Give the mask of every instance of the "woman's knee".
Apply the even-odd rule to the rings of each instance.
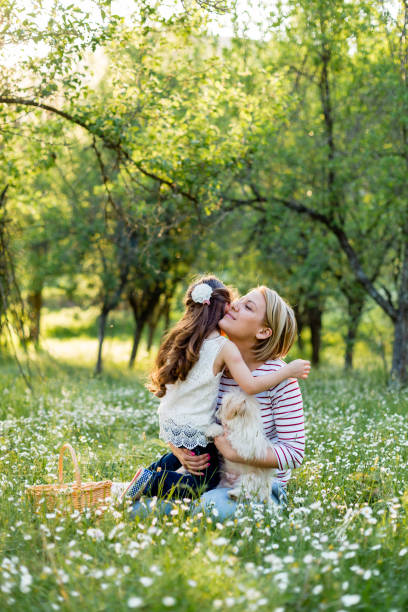
[[[201,512],[211,515],[216,519],[222,521],[234,514],[237,506],[236,502],[232,500],[228,497],[228,488],[219,488],[217,489],[213,489],[203,494],[198,501],[193,514],[196,515]]]

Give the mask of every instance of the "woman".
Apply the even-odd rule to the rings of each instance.
[[[296,323],[293,311],[275,291],[263,286],[253,290],[234,303],[218,325],[238,347],[252,374],[260,376],[283,366],[281,358],[285,356],[293,344],[296,333]],[[291,474],[291,469],[301,465],[304,453],[304,426],[302,398],[298,383],[295,379],[290,379],[266,392],[256,394],[260,406],[265,435],[270,442],[270,449],[265,461],[246,461],[239,457],[229,443],[225,435],[214,440],[220,453],[232,462],[239,462],[278,469],[271,491],[272,500],[277,504],[286,503],[286,486]],[[217,488],[204,493],[201,498],[201,507],[205,509],[215,506],[221,520],[234,513],[237,503],[228,498],[228,488]],[[203,458],[189,456],[187,452],[177,449],[179,460],[187,470],[194,474],[203,468]],[[237,387],[236,382],[225,375],[221,378],[218,405],[222,400],[223,394]]]
[[[296,333],[296,322],[293,311],[275,291],[261,286],[234,302],[218,325],[237,346],[253,375],[260,376],[285,366],[281,358],[287,354],[294,341]],[[219,452],[231,461],[240,462],[277,469],[276,477],[272,487],[271,497],[274,502],[280,504],[286,501],[286,485],[290,477],[291,469],[299,466],[303,460],[304,446],[304,430],[302,397],[296,379],[289,379],[275,387],[256,395],[260,406],[265,435],[270,442],[270,450],[265,460],[253,462],[245,461],[236,454],[225,435],[214,440]],[[201,498],[201,507],[205,509],[215,506],[222,521],[236,510],[236,502],[228,498],[228,488],[218,488],[204,493]],[[187,471],[194,475],[202,473],[207,461],[204,456],[192,456],[188,450],[171,446],[173,452]],[[220,403],[224,393],[238,387],[235,381],[224,375],[221,379],[218,402]],[[137,501],[134,508],[134,513],[139,513],[140,507]]]

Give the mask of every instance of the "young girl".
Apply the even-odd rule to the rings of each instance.
[[[228,368],[232,377],[245,393],[255,394],[275,386],[289,378],[306,378],[310,370],[310,362],[298,359],[272,373],[253,378],[236,345],[220,334],[218,323],[229,310],[231,295],[226,286],[214,276],[206,276],[191,285],[187,290],[184,302],[185,310],[183,317],[169,333],[160,346],[155,369],[152,374],[149,389],[161,398],[159,409],[160,437],[175,446],[187,448],[195,454],[207,454],[208,462],[205,472],[200,476],[180,472],[181,465],[175,454],[169,453],[147,468],[140,467],[123,492],[122,498],[137,499],[143,492],[151,496],[157,495],[164,496],[177,490],[177,497],[187,497],[194,493],[216,487],[219,481],[218,468],[218,455],[214,443],[207,440],[206,431],[214,421],[214,412],[217,400],[219,382],[224,369]],[[267,339],[272,332],[267,326],[262,332]]]

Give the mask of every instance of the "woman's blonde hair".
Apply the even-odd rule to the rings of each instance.
[[[259,286],[257,289],[261,292],[265,300],[266,306],[266,310],[264,324],[272,330],[272,335],[268,338],[257,341],[253,350],[254,355],[258,361],[264,362],[270,359],[282,358],[286,356],[294,342],[297,331],[297,324],[293,309],[281,297],[277,292],[265,286]]]

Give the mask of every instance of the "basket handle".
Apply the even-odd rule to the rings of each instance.
[[[59,476],[59,480],[60,484],[63,484],[63,456],[65,451],[67,450],[70,452],[72,461],[74,466],[74,471],[76,483],[78,488],[81,488],[81,478],[77,458],[75,452],[73,448],[69,443],[64,443],[60,450],[58,468]]]

